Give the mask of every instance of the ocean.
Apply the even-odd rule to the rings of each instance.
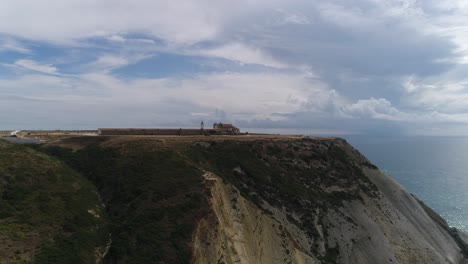
[[[340,136],[343,137],[383,171],[395,179],[409,191],[418,197],[442,216],[453,227],[468,232],[468,138],[415,137],[393,138],[372,138],[360,136]]]

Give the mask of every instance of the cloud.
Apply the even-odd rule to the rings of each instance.
[[[13,39],[9,38],[5,38],[1,39],[0,37],[0,51],[12,51],[25,54],[30,54],[31,52],[32,51],[19,42]]]
[[[226,1],[180,1],[176,4],[171,1],[159,1],[139,0],[131,3],[121,0],[104,0],[97,4],[91,0],[61,2],[53,1],[46,6],[31,0],[21,0],[0,7],[0,32],[37,41],[79,45],[83,40],[102,37],[117,43],[125,43],[128,35],[148,36],[161,40],[172,48],[171,52],[182,52],[178,48],[185,46],[198,45],[199,50],[206,55],[219,57],[244,63],[251,63],[282,68],[286,65],[319,65],[330,70],[352,69],[357,72],[369,74],[391,74],[412,71],[425,74],[446,70],[447,62],[453,62],[452,43],[439,33],[441,27],[425,17],[425,11],[410,1],[361,1],[351,3],[347,1],[296,1],[292,3],[277,1],[238,1],[235,6]],[[26,22],[26,17],[35,21],[34,30]],[[211,43],[213,48],[204,47],[203,43]],[[430,44],[431,49],[420,49]],[[87,19],[82,19],[82,14],[86,14]]]
[[[14,106],[22,105],[21,111],[16,114],[16,120],[31,120],[32,124],[53,127],[57,122],[67,127],[80,126],[88,128],[107,126],[198,126],[202,119],[206,124],[221,120],[251,127],[281,127],[285,128],[322,129],[321,131],[339,131],[343,133],[387,133],[401,131],[422,132],[415,129],[414,123],[421,127],[435,127],[439,124],[468,124],[468,114],[452,114],[434,111],[426,113],[409,113],[397,108],[386,98],[373,98],[351,101],[344,97],[321,81],[308,78],[301,74],[253,73],[220,73],[204,74],[187,78],[142,78],[128,80],[116,77],[108,72],[97,72],[72,76],[33,74],[11,79],[0,79],[0,111],[6,111]],[[17,125],[23,127],[29,125],[18,121]],[[70,117],[77,122],[70,123]]]
[[[406,94],[405,102],[414,108],[419,109],[423,109],[429,111],[434,111],[451,114],[458,114],[468,112],[468,79],[464,78],[447,81],[445,78],[439,76],[440,80],[435,80],[431,78],[425,79],[418,78],[414,76],[410,76],[402,82],[402,86]]]
[[[281,18],[280,20],[280,24],[291,24],[306,25],[311,23],[309,18],[304,14],[301,12],[295,11],[297,12],[292,12],[285,10],[279,9],[275,10],[280,14]]]
[[[0,95],[30,96],[36,98],[47,98],[55,101],[44,108],[38,107],[37,113],[42,112],[46,115],[47,109],[65,107],[64,113],[71,109],[79,108],[84,104],[83,116],[90,116],[89,123],[98,126],[102,126],[97,119],[93,118],[91,113],[96,110],[102,117],[106,116],[110,120],[125,122],[130,115],[139,115],[138,120],[153,120],[152,116],[157,112],[159,117],[158,124],[166,124],[176,120],[181,122],[191,120],[197,116],[192,113],[211,113],[210,117],[213,121],[218,118],[216,114],[223,112],[224,118],[232,120],[236,119],[249,120],[257,118],[269,118],[273,120],[285,119],[276,115],[277,112],[293,112],[300,111],[308,98],[312,94],[328,93],[324,88],[297,74],[279,74],[225,73],[200,75],[192,78],[182,79],[167,78],[155,79],[142,79],[126,80],[114,77],[108,73],[91,73],[82,75],[69,76],[30,75],[12,79],[2,79],[0,86]],[[133,109],[124,115],[118,114],[120,109]]]
[[[355,103],[347,105],[342,106],[341,109],[342,114],[347,117],[365,118],[369,118],[389,120],[395,121],[404,119],[404,114],[394,107],[392,105],[389,101],[383,98],[371,98],[369,99],[363,99],[359,100]]]
[[[108,73],[114,70],[128,66],[149,58],[153,56],[143,47],[142,49],[131,49],[119,51],[118,53],[107,53],[95,55],[94,60],[82,66],[83,73],[96,72],[94,73],[100,72],[104,73]]]
[[[89,66],[95,69],[96,70],[102,70],[107,71],[124,66],[128,65],[130,63],[128,59],[124,57],[107,54],[108,55],[103,55],[98,57],[94,62],[92,62]]]
[[[35,116],[42,120],[53,111],[54,120],[66,120],[65,113],[84,124],[97,125],[114,118],[115,124],[170,124],[199,123],[198,118],[226,119],[262,126],[322,126],[334,131],[381,131],[387,129],[410,131],[412,122],[422,127],[451,123],[466,124],[468,95],[466,74],[468,57],[468,44],[466,20],[468,8],[465,2],[460,0],[443,3],[439,1],[346,0],[315,1],[241,0],[233,4],[229,1],[194,1],[104,0],[98,2],[91,0],[49,1],[47,5],[31,0],[18,0],[7,4],[0,4],[0,51],[6,51],[0,60],[0,65],[7,66],[0,76],[0,95],[4,98],[35,98]],[[41,105],[44,99],[51,99],[53,103]]]
[[[127,40],[125,38],[119,35],[113,35],[111,36],[110,36],[107,38],[108,40],[118,42],[123,43]]]
[[[276,60],[270,55],[263,51],[257,48],[253,48],[245,45],[241,43],[231,43],[223,46],[210,49],[200,50],[194,54],[198,53],[202,55],[217,57],[241,63],[250,64],[256,64],[268,67],[279,68],[284,68],[288,67],[288,66]]]
[[[180,1],[176,3],[172,1],[161,1],[139,0],[130,2],[122,0],[104,0],[97,3],[93,0],[63,1],[53,0],[44,5],[32,0],[19,0],[12,3],[7,3],[0,4],[0,32],[28,39],[46,41],[65,44],[72,43],[84,38],[116,35],[128,32],[134,32],[146,34],[176,43],[191,43],[212,38],[218,30],[219,21],[223,15],[216,12],[219,4],[208,1]],[[29,26],[32,21],[34,27]]]
[[[38,64],[38,63],[32,60],[24,59],[20,59],[22,60],[17,60],[13,65],[18,66],[25,69],[39,72],[49,74],[53,74],[57,73],[57,68],[51,65],[42,64]]]

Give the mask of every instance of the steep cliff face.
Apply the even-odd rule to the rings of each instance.
[[[206,173],[211,189],[211,204],[214,214],[201,221],[194,238],[194,263],[463,263],[463,255],[459,246],[448,231],[429,216],[423,207],[401,186],[369,163],[366,159],[343,140],[335,139],[308,139],[297,141],[210,144],[196,150],[197,158],[204,168],[216,171]]]
[[[211,186],[212,204],[214,215],[201,220],[194,235],[194,249],[193,263],[224,263],[228,264],[237,263],[320,263],[309,251],[309,240],[305,232],[289,222],[286,215],[280,209],[269,215],[257,206],[240,195],[239,191],[231,185],[227,185],[218,177],[210,172],[205,174],[207,183]]]
[[[107,215],[111,222],[112,244],[104,262],[109,263],[189,263],[344,263],[463,263],[466,247],[463,243],[464,235],[452,231],[439,216],[426,207],[397,183],[379,170],[344,140],[336,138],[270,137],[98,137],[67,139],[41,147],[43,151],[63,159],[72,167],[79,171],[96,185],[106,205]]]

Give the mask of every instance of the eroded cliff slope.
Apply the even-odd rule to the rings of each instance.
[[[380,171],[344,140],[335,138],[274,137],[145,137],[100,137],[96,138],[73,138],[42,146],[43,151],[61,158],[96,184],[106,206],[107,213],[112,225],[111,231],[113,243],[104,263],[133,263],[140,261],[163,263],[405,263],[464,263],[462,248],[450,232],[413,197],[398,184]]]

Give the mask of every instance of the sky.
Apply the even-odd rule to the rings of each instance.
[[[87,129],[103,127],[199,127],[201,120],[208,126],[213,122],[233,123],[241,128],[277,131],[283,129],[315,133],[344,134],[465,136],[468,131],[468,2],[464,0],[441,1],[431,0],[323,0],[237,0],[176,0],[6,0],[0,2],[0,129]]]

